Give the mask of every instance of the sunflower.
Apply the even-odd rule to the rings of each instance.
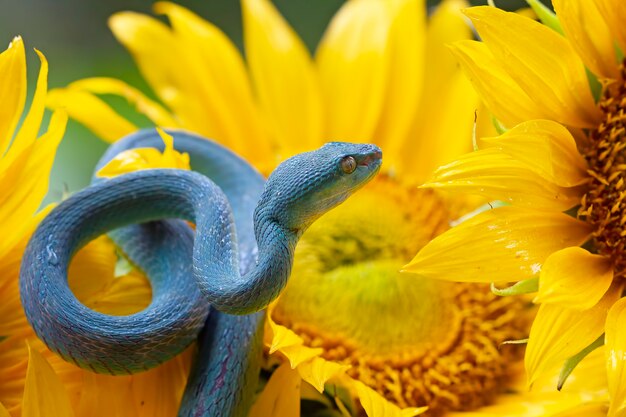
[[[39,221],[48,209],[39,210],[48,188],[48,179],[57,147],[64,133],[67,120],[66,112],[59,110],[53,114],[46,132],[38,138],[44,112],[47,83],[48,64],[43,54],[37,51],[41,64],[37,85],[30,109],[18,130],[18,125],[24,109],[26,94],[26,58],[23,40],[16,36],[5,51],[0,54],[0,100],[2,107],[0,115],[0,229],[2,233],[0,244],[0,311],[0,352],[6,348],[13,338],[18,338],[26,323],[20,304],[18,284],[19,264],[28,239]],[[13,404],[5,399],[13,388],[13,381],[7,379],[5,373],[0,380],[0,416],[13,409]],[[6,358],[0,353],[0,363]]]
[[[473,22],[483,42],[461,41],[453,46],[454,53],[503,131],[500,136],[480,139],[477,150],[439,168],[424,186],[430,189],[465,192],[508,203],[503,207],[487,210],[436,238],[423,248],[405,269],[425,277],[462,281],[489,282],[518,281],[507,293],[536,292],[535,302],[541,304],[531,329],[525,356],[525,365],[529,385],[556,365],[573,366],[595,347],[604,344],[610,397],[609,416],[623,413],[626,397],[626,380],[623,376],[626,342],[621,329],[626,323],[626,301],[622,296],[626,271],[626,205],[621,201],[625,198],[626,129],[623,121],[626,104],[626,69],[623,53],[626,49],[626,32],[622,23],[626,16],[624,2],[607,0],[552,0],[556,14],[541,9],[545,25],[493,7],[470,8],[465,13]]]
[[[463,77],[445,44],[470,37],[472,32],[458,11],[464,4],[453,0],[444,1],[427,20],[424,3],[417,0],[356,0],[346,3],[333,18],[313,58],[294,31],[267,0],[242,0],[246,62],[222,31],[181,6],[166,2],[155,3],[155,11],[168,17],[170,25],[145,15],[129,12],[117,13],[108,21],[115,36],[130,51],[159,102],[118,80],[103,78],[84,79],[50,93],[49,106],[67,108],[70,115],[109,142],[138,129],[112,109],[101,96],[119,95],[157,126],[189,129],[228,145],[267,174],[281,159],[331,140],[374,142],[385,150],[385,165],[379,177],[341,206],[319,220],[303,236],[297,249],[291,280],[278,301],[269,308],[265,332],[270,376],[251,411],[251,416],[293,416],[331,408],[330,415],[406,416],[426,412],[434,416],[491,404],[505,388],[517,389],[510,379],[519,374],[520,351],[514,346],[499,347],[502,342],[526,335],[526,303],[521,299],[497,297],[481,285],[412,279],[397,272],[420,248],[449,228],[450,222],[473,208],[477,200],[446,197],[442,192],[416,188],[436,166],[470,150],[473,128],[482,137],[492,132],[485,112],[479,111],[475,127],[475,109],[481,107],[469,81]],[[535,402],[535,413],[547,412],[547,404],[559,404],[559,412],[575,406],[597,394],[564,394]]]
[[[191,351],[152,371],[138,376],[116,378],[91,374],[65,362],[48,350],[29,327],[20,303],[18,280],[20,261],[29,238],[38,223],[51,207],[38,211],[47,192],[49,175],[57,148],[65,130],[67,116],[64,110],[55,110],[45,133],[38,138],[46,103],[48,66],[44,55],[37,51],[41,64],[36,90],[29,110],[19,129],[17,129],[26,98],[26,58],[22,39],[17,36],[0,56],[0,156],[0,229],[2,233],[0,244],[0,349],[0,417],[15,417],[96,415],[94,409],[101,415],[171,416],[176,413],[189,370]],[[115,271],[117,258],[113,244],[105,238],[99,238],[77,254],[70,267],[69,275],[70,285],[78,298],[90,307],[109,314],[129,314],[144,308],[150,302],[150,289],[145,278],[135,271]],[[171,158],[156,159],[149,154],[143,165],[161,165],[175,163]]]

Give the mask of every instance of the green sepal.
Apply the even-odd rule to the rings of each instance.
[[[527,338],[523,339],[511,340],[507,340],[501,343],[500,345],[522,345],[527,344],[529,339]]]
[[[539,0],[525,0],[533,10],[538,17],[541,22],[546,26],[563,35],[564,33],[557,15]]]
[[[597,103],[601,97],[602,91],[602,85],[596,76],[589,69],[585,68],[589,86],[593,97],[595,102]]]
[[[508,206],[511,204],[499,200],[495,200],[481,206],[457,219],[450,222],[451,226],[455,226],[460,224],[469,219],[483,212],[488,210],[492,210],[501,207]]]
[[[345,416],[348,415],[354,415],[356,408],[351,392],[345,387],[333,383],[325,384],[325,389],[324,393],[328,396],[331,397],[341,415]]]
[[[301,417],[342,417],[341,413],[338,411],[328,407],[326,404],[317,401],[305,399],[301,401]]]
[[[493,294],[500,296],[511,296],[532,293],[538,291],[539,283],[539,277],[535,277],[521,281],[520,281],[509,287],[501,289],[497,288],[494,283],[491,283],[491,290]]]
[[[312,401],[324,404],[325,408],[330,408],[334,407],[334,403],[330,397],[327,393],[321,393],[316,390],[312,385],[308,384],[301,384],[301,399],[304,400]]]
[[[617,62],[621,62],[624,60],[625,54],[616,42],[614,42],[614,48],[617,59]]]
[[[493,115],[491,115],[491,118],[492,124],[499,135],[501,135],[505,133],[508,129]]]
[[[314,410],[315,411],[307,410],[304,406],[301,410],[301,416],[304,417],[343,417],[340,413],[340,412],[330,409],[326,409]]]
[[[69,188],[68,184],[64,182],[63,185],[63,189],[61,197],[61,201],[64,201],[69,198],[72,194],[69,189]]]
[[[117,278],[121,277],[130,273],[135,269],[134,265],[131,262],[125,255],[118,250],[117,253],[117,260],[115,266],[114,273],[114,277]]]
[[[557,390],[561,390],[564,384],[569,376],[578,364],[590,353],[594,350],[604,345],[604,334],[603,334],[589,345],[582,350],[577,354],[566,360],[561,370],[557,384]]]

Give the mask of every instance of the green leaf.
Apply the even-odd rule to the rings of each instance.
[[[560,391],[569,376],[578,364],[590,353],[594,350],[604,345],[604,334],[603,334],[588,346],[582,350],[577,354],[566,360],[561,370],[558,381],[557,385],[557,389]]]
[[[544,5],[541,1],[537,0],[526,0],[529,5],[533,10],[543,24],[548,27],[552,29],[562,35],[564,34],[559,20],[557,16],[551,9]]]
[[[539,277],[535,277],[526,280],[520,281],[509,287],[501,289],[496,288],[494,283],[491,283],[491,290],[495,295],[502,296],[509,296],[525,294],[536,292],[538,291]]]

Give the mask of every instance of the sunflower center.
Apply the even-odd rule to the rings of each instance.
[[[382,176],[318,221],[304,234],[298,247],[291,279],[274,312],[274,319],[298,333],[308,346],[322,348],[326,359],[350,365],[349,373],[401,407],[429,405],[431,415],[437,415],[443,411],[469,409],[484,405],[497,392],[508,374],[506,364],[519,353],[515,349],[499,349],[499,344],[505,340],[524,337],[520,317],[521,301],[495,297],[484,286],[428,280],[397,272],[428,241],[448,228],[449,220],[458,217],[458,210],[431,190],[409,189],[389,178]]]
[[[582,199],[578,217],[593,225],[593,244],[597,253],[609,257],[614,263],[616,276],[623,276],[626,271],[626,253],[624,249],[626,241],[626,205],[622,203],[626,195],[625,173],[626,168],[626,70],[623,63],[621,69],[621,79],[606,87],[598,105],[604,115],[604,120],[589,136],[589,142],[583,146],[583,154],[587,161],[589,168],[588,172],[591,178],[589,190]]]

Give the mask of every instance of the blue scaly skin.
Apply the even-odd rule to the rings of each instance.
[[[188,133],[173,130],[175,148],[190,155],[192,168],[197,172],[168,169],[139,171],[108,180],[94,179],[93,185],[75,194],[57,206],[39,225],[24,254],[20,277],[21,298],[28,320],[40,338],[56,353],[79,366],[99,373],[124,374],[139,372],[157,366],[184,350],[205,326],[200,339],[200,352],[181,405],[180,416],[242,416],[247,413],[259,370],[263,313],[257,313],[275,299],[286,284],[291,268],[295,246],[300,236],[313,221],[342,202],[374,176],[380,167],[382,154],[377,146],[333,142],[315,151],[297,155],[280,164],[266,182],[250,165],[218,144]],[[77,300],[67,285],[67,268],[72,256],[89,241],[107,232],[125,253],[148,277],[152,286],[153,300],[145,310],[129,316],[110,316],[90,310]],[[162,140],[153,129],[130,135],[112,146],[99,163],[97,170],[123,150],[145,147],[163,148]],[[188,220],[196,224],[196,234],[181,220],[161,220],[173,218]]]

